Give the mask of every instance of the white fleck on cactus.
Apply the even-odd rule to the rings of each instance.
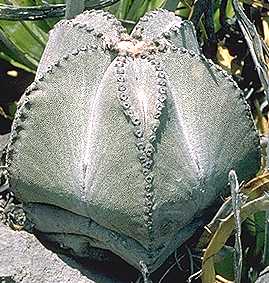
[[[250,110],[240,90],[229,75],[200,54],[192,24],[177,17],[165,10],[150,13],[143,17],[129,37],[124,29],[114,17],[107,13],[99,11],[84,12],[73,20],[60,22],[51,33],[49,41],[39,66],[35,82],[30,86],[21,100],[12,129],[11,138],[8,147],[7,162],[11,187],[17,199],[23,202],[28,219],[49,238],[71,248],[80,256],[90,256],[94,248],[109,250],[139,269],[141,260],[151,272],[156,270],[176,248],[180,246],[203,222],[203,210],[213,204],[218,195],[224,192],[229,170],[235,169],[241,181],[254,176],[259,167],[260,157],[259,141]]]

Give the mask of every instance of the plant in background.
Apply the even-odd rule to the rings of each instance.
[[[266,116],[267,110],[268,80],[266,61],[269,52],[266,43],[268,39],[268,4],[257,1],[249,2],[244,4],[245,12],[237,1],[217,1],[199,0],[194,3],[190,1],[130,1],[84,1],[78,1],[75,6],[70,5],[66,6],[62,2],[50,1],[2,1],[0,7],[1,31],[0,36],[2,51],[0,56],[14,64],[35,73],[47,40],[47,32],[66,14],[69,19],[84,9],[97,8],[102,8],[113,13],[130,32],[138,20],[146,11],[162,7],[174,12],[183,18],[192,20],[198,32],[198,39],[205,54],[230,72],[243,90],[251,106],[256,119],[259,130],[265,139],[268,129]],[[230,232],[236,227],[236,242],[235,251],[238,255],[235,266],[241,270],[240,265],[241,257],[243,258],[242,277],[243,282],[254,282],[259,271],[268,264],[268,249],[266,213],[256,211],[267,210],[267,198],[263,196],[263,191],[267,189],[267,173],[262,174],[266,167],[265,158],[263,158],[261,173],[257,178],[242,186],[240,194],[234,175],[230,175],[233,197],[224,203],[225,210],[219,212],[219,216],[206,226],[210,234],[205,232],[198,243],[197,250],[207,247],[203,257],[203,282],[208,283],[215,279],[215,269],[221,276],[233,280],[233,274],[231,270],[233,259],[233,237]],[[191,114],[194,123],[201,123],[200,115],[205,111],[202,106],[200,110]],[[40,65],[37,78],[42,78],[42,72],[49,66],[43,61]],[[164,40],[175,43],[178,38],[164,33]],[[154,33],[154,28],[159,31],[160,25],[155,20],[149,33]],[[240,216],[242,220],[247,218],[242,227],[244,233],[240,233]],[[240,234],[249,236],[242,239],[242,249],[239,240]],[[255,265],[248,260],[253,257],[257,260]],[[191,81],[189,77],[186,84],[194,85],[195,81]],[[241,276],[239,271],[234,279],[238,281]],[[243,126],[236,129],[244,135]],[[195,97],[195,103],[203,106],[203,99],[198,103]],[[231,123],[238,126],[238,120],[234,119]],[[215,129],[211,135],[218,134],[219,129]],[[47,54],[53,55],[53,45],[50,50]],[[116,52],[125,51],[119,46]],[[219,218],[225,218],[224,222],[219,223]],[[218,255],[218,262],[214,264],[214,260]],[[179,77],[172,80],[177,84]],[[161,41],[158,48],[164,48]],[[230,236],[226,246],[223,245]],[[144,36],[138,32],[136,36]],[[236,215],[237,223],[232,215]],[[195,44],[186,48],[191,49]],[[232,96],[228,100],[232,103]],[[240,208],[241,215],[237,213]],[[188,38],[188,32],[184,36]],[[195,271],[192,265],[191,270]],[[55,54],[55,59],[59,55]],[[196,64],[200,64],[199,59]],[[251,174],[248,170],[246,174]],[[239,203],[239,198],[243,203]]]

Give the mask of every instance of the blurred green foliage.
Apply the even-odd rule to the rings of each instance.
[[[12,63],[13,65],[18,66],[28,71],[35,72],[39,61],[47,40],[49,31],[60,18],[48,18],[43,20],[29,21],[18,21],[0,20],[0,57]],[[148,11],[160,8],[164,8],[176,12],[177,15],[185,19],[190,17],[192,10],[192,1],[190,0],[181,1],[175,0],[121,0],[106,9],[113,13],[117,18],[121,20],[126,27],[130,30],[139,19],[142,16]],[[46,5],[45,2],[50,5],[63,4],[64,0],[51,0],[47,1],[37,0],[0,0],[0,8],[11,4],[14,7],[24,7]],[[216,31],[220,29],[219,14],[220,5],[218,0],[216,2],[214,12],[215,27]],[[233,12],[230,1],[226,10],[228,16],[232,16]]]

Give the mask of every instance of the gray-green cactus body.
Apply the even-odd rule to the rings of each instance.
[[[259,167],[260,152],[258,139],[252,116],[240,90],[229,76],[200,54],[192,26],[189,22],[184,22],[164,10],[146,15],[133,32],[135,38],[126,35],[118,24],[110,24],[111,17],[101,13],[84,13],[68,23],[62,23],[60,27],[62,31],[58,39],[59,26],[52,32],[50,40],[41,61],[36,80],[26,92],[21,100],[13,126],[7,158],[12,189],[19,200],[23,202],[27,217],[35,224],[35,228],[66,247],[71,247],[76,254],[90,257],[95,248],[107,249],[118,255],[137,268],[142,260],[152,272],[202,224],[203,211],[225,190],[229,170],[235,169],[241,180],[254,176]],[[159,34],[155,32],[153,24],[160,20]],[[93,31],[107,25],[110,27],[99,34]],[[63,42],[56,48],[57,41]]]

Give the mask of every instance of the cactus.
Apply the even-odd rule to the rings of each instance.
[[[213,204],[219,195],[225,193],[228,172],[235,168],[241,181],[254,176],[259,167],[260,151],[258,135],[248,106],[239,88],[230,76],[200,53],[192,24],[177,17],[167,11],[160,10],[149,13],[141,19],[131,35],[127,34],[119,22],[110,14],[100,11],[85,12],[74,19],[60,22],[51,33],[34,82],[26,91],[20,102],[13,125],[6,160],[11,188],[17,199],[23,203],[27,218],[33,223],[35,228],[50,239],[70,248],[79,256],[91,256],[95,250],[104,249],[116,254],[138,269],[145,265],[151,273],[164,262],[170,254],[197,230],[203,223],[204,210]]]

